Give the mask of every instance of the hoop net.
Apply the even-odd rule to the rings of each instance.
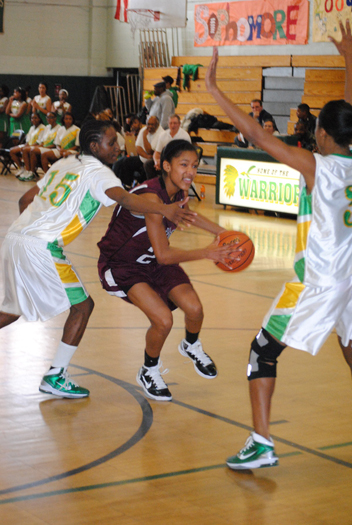
[[[150,9],[127,9],[127,20],[131,27],[131,31],[134,39],[136,30],[139,29],[146,29],[150,28],[150,21],[156,22],[160,21],[161,12]]]

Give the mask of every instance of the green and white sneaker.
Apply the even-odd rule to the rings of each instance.
[[[31,181],[36,179],[36,177],[34,173],[25,169],[24,170],[20,175],[18,178],[19,181]]]
[[[90,393],[88,389],[81,387],[71,380],[67,371],[68,370],[64,368],[58,369],[57,368],[48,371],[44,376],[39,387],[39,390],[44,393],[55,395],[60,397],[69,398],[79,398],[88,397]]]
[[[244,447],[237,455],[229,457],[226,462],[228,467],[233,470],[250,469],[274,466],[278,465],[279,461],[277,456],[275,455],[274,444],[272,440],[268,440],[255,432],[252,432],[248,438]]]

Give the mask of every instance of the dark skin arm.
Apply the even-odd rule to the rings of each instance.
[[[188,197],[176,203],[168,205],[145,198],[145,196],[138,196],[128,192],[120,187],[114,187],[105,191],[108,197],[115,201],[128,210],[143,214],[148,213],[156,214],[167,217],[172,222],[178,225],[181,221],[189,226],[189,223],[193,223],[197,214],[191,211],[187,208],[183,209],[181,208],[189,201]]]
[[[346,21],[346,28],[344,28],[343,24],[340,20],[339,22],[342,38],[340,42],[337,42],[333,37],[329,37],[330,41],[334,43],[340,55],[345,58],[346,71],[345,90],[345,100],[351,104],[352,104],[352,43],[351,24],[348,18]]]
[[[274,136],[269,134],[252,118],[240,109],[230,100],[225,95],[218,87],[216,83],[216,70],[218,59],[218,50],[214,47],[213,57],[207,71],[206,78],[206,82],[207,88],[219,105],[226,113],[235,125],[242,133],[248,141],[255,144],[280,162],[284,163],[300,172],[304,177],[309,192],[313,189],[315,178],[315,159],[312,153],[301,148],[292,147],[285,144]]]
[[[19,208],[20,214],[23,212],[34,199],[35,196],[39,194],[40,188],[36,185],[30,189],[20,198],[19,203]]]
[[[162,265],[173,264],[204,259],[208,259],[221,262],[226,265],[226,261],[234,251],[232,246],[219,246],[217,238],[209,245],[203,248],[188,250],[181,249],[170,246],[168,239],[166,235],[162,217],[155,214],[147,214],[145,218],[146,222],[148,235],[155,255],[158,263]],[[216,235],[225,229],[203,217],[197,214],[194,224],[203,229]],[[144,194],[145,199],[153,203],[163,203],[158,196],[154,194]]]

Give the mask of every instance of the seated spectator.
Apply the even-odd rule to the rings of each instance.
[[[63,124],[58,131],[54,142],[56,147],[45,152],[41,156],[42,167],[45,173],[49,168],[50,165],[60,158],[75,154],[79,149],[79,133],[80,129],[74,123],[74,116],[68,111],[63,118]]]
[[[27,134],[30,128],[30,121],[28,125],[28,117],[26,113],[27,107],[25,90],[20,87],[16,87],[13,94],[10,98],[6,110],[6,114],[10,117],[9,128],[10,137],[15,130],[22,129]]]
[[[61,126],[56,121],[57,117],[55,113],[49,112],[47,115],[47,119],[49,123],[45,128],[40,138],[38,139],[37,144],[31,147],[29,153],[29,163],[30,168],[28,170],[31,174],[36,174],[36,169],[41,163],[41,155],[46,152],[52,149],[56,148],[55,141],[56,136]],[[25,152],[23,157],[26,165],[26,161],[25,156],[28,154]]]
[[[257,120],[262,127],[265,119],[271,119],[274,124],[275,131],[279,131],[276,125],[275,120],[270,113],[263,109],[262,102],[260,99],[253,99],[251,102],[251,107],[252,111],[248,114]],[[241,133],[235,138],[235,145],[244,148],[248,148],[249,144],[247,140],[243,136]]]
[[[62,88],[59,92],[59,99],[60,100],[53,102],[51,109],[52,112],[56,114],[56,121],[58,124],[62,124],[62,120],[63,116],[66,112],[72,112],[72,108],[71,104],[67,102],[67,101],[69,94],[67,90],[63,89]]]
[[[32,126],[26,136],[26,140],[25,144],[18,145],[10,149],[10,155],[12,160],[18,169],[14,176],[18,177],[20,181],[29,181],[34,179],[35,175],[29,172],[30,168],[29,159],[29,154],[31,147],[39,142],[44,131],[45,127],[38,114],[32,114],[31,119]],[[24,167],[22,167],[22,159],[24,163]]]
[[[310,108],[308,104],[303,103],[298,105],[296,114],[298,119],[303,121],[308,131],[309,132],[314,135],[315,134],[316,122],[317,118],[312,114],[310,112]]]
[[[147,179],[154,178],[157,174],[154,165],[153,155],[157,145],[160,136],[163,132],[162,128],[159,124],[159,119],[155,116],[149,116],[146,126],[140,131],[136,140],[136,149],[140,159],[143,164]]]
[[[182,139],[187,141],[191,143],[192,142],[189,134],[185,130],[181,128],[181,121],[178,115],[174,114],[169,117],[168,125],[169,129],[163,131],[160,135],[154,153],[153,158],[154,162],[154,166],[157,171],[160,171],[160,162],[161,152],[168,143],[173,140]]]
[[[265,118],[263,121],[263,129],[269,133],[276,136],[280,135],[278,131],[275,128],[275,123],[273,119],[271,118]]]
[[[298,141],[297,146],[308,150],[312,152],[317,152],[318,150],[315,138],[308,130],[304,121],[300,120],[295,123],[294,130],[294,134],[297,138]]]
[[[136,138],[143,127],[143,125],[139,117],[135,115],[133,115],[132,117],[131,115],[129,129],[127,132],[125,129],[125,135],[134,135]]]
[[[178,86],[172,86],[174,80],[171,76],[167,75],[168,76],[162,77],[166,85],[166,89],[171,93],[172,97],[175,107],[176,109],[178,102],[178,92],[180,92],[180,90]]]
[[[166,90],[166,85],[164,81],[154,84],[154,91],[155,99],[148,99],[145,103],[149,113],[149,116],[154,116],[158,118],[160,125],[163,129],[167,129],[168,125],[168,120],[169,116],[175,113],[175,106],[170,92]]]
[[[50,96],[47,93],[47,83],[41,82],[38,87],[39,94],[35,96],[32,102],[32,109],[34,113],[38,113],[42,121],[45,125],[48,124],[46,116],[49,111],[50,113],[52,104]]]
[[[158,141],[158,138],[163,131],[156,117],[149,117],[147,125],[140,130],[136,140],[136,149],[139,156],[123,157],[116,162],[112,168],[117,177],[118,177],[126,188],[132,188],[134,181],[142,182],[147,178],[152,178],[157,175],[154,168],[153,153]],[[150,164],[145,171],[145,164],[149,161]]]
[[[0,148],[3,147],[4,142],[6,139],[8,133],[9,127],[8,115],[6,114],[6,110],[8,103],[9,89],[7,85],[4,84],[0,86]]]

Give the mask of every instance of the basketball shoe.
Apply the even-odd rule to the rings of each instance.
[[[24,170],[20,175],[18,178],[18,180],[23,181],[31,181],[36,179],[36,177],[34,173],[25,169]]]
[[[262,436],[254,432],[252,432],[246,441],[245,446],[237,455],[229,457],[226,462],[229,468],[235,470],[275,466],[279,463],[278,457],[275,455],[274,444],[272,440],[268,440]]]
[[[68,398],[79,398],[88,397],[90,393],[88,389],[81,387],[71,380],[67,371],[67,369],[63,368],[59,369],[57,368],[48,371],[44,376],[39,387],[39,390],[44,393],[51,394],[61,397]]]
[[[189,358],[193,361],[194,367],[197,373],[201,376],[205,378],[212,379],[217,376],[217,369],[215,364],[212,360],[203,350],[201,342],[199,339],[193,344],[188,343],[184,338],[180,344],[178,348],[179,352],[184,356]]]
[[[136,378],[137,382],[142,388],[146,396],[149,398],[160,401],[172,401],[172,396],[167,386],[162,377],[162,373],[160,372],[161,364],[160,362],[159,364],[153,367],[147,367],[143,365],[137,374]],[[166,369],[163,373],[167,373]]]

